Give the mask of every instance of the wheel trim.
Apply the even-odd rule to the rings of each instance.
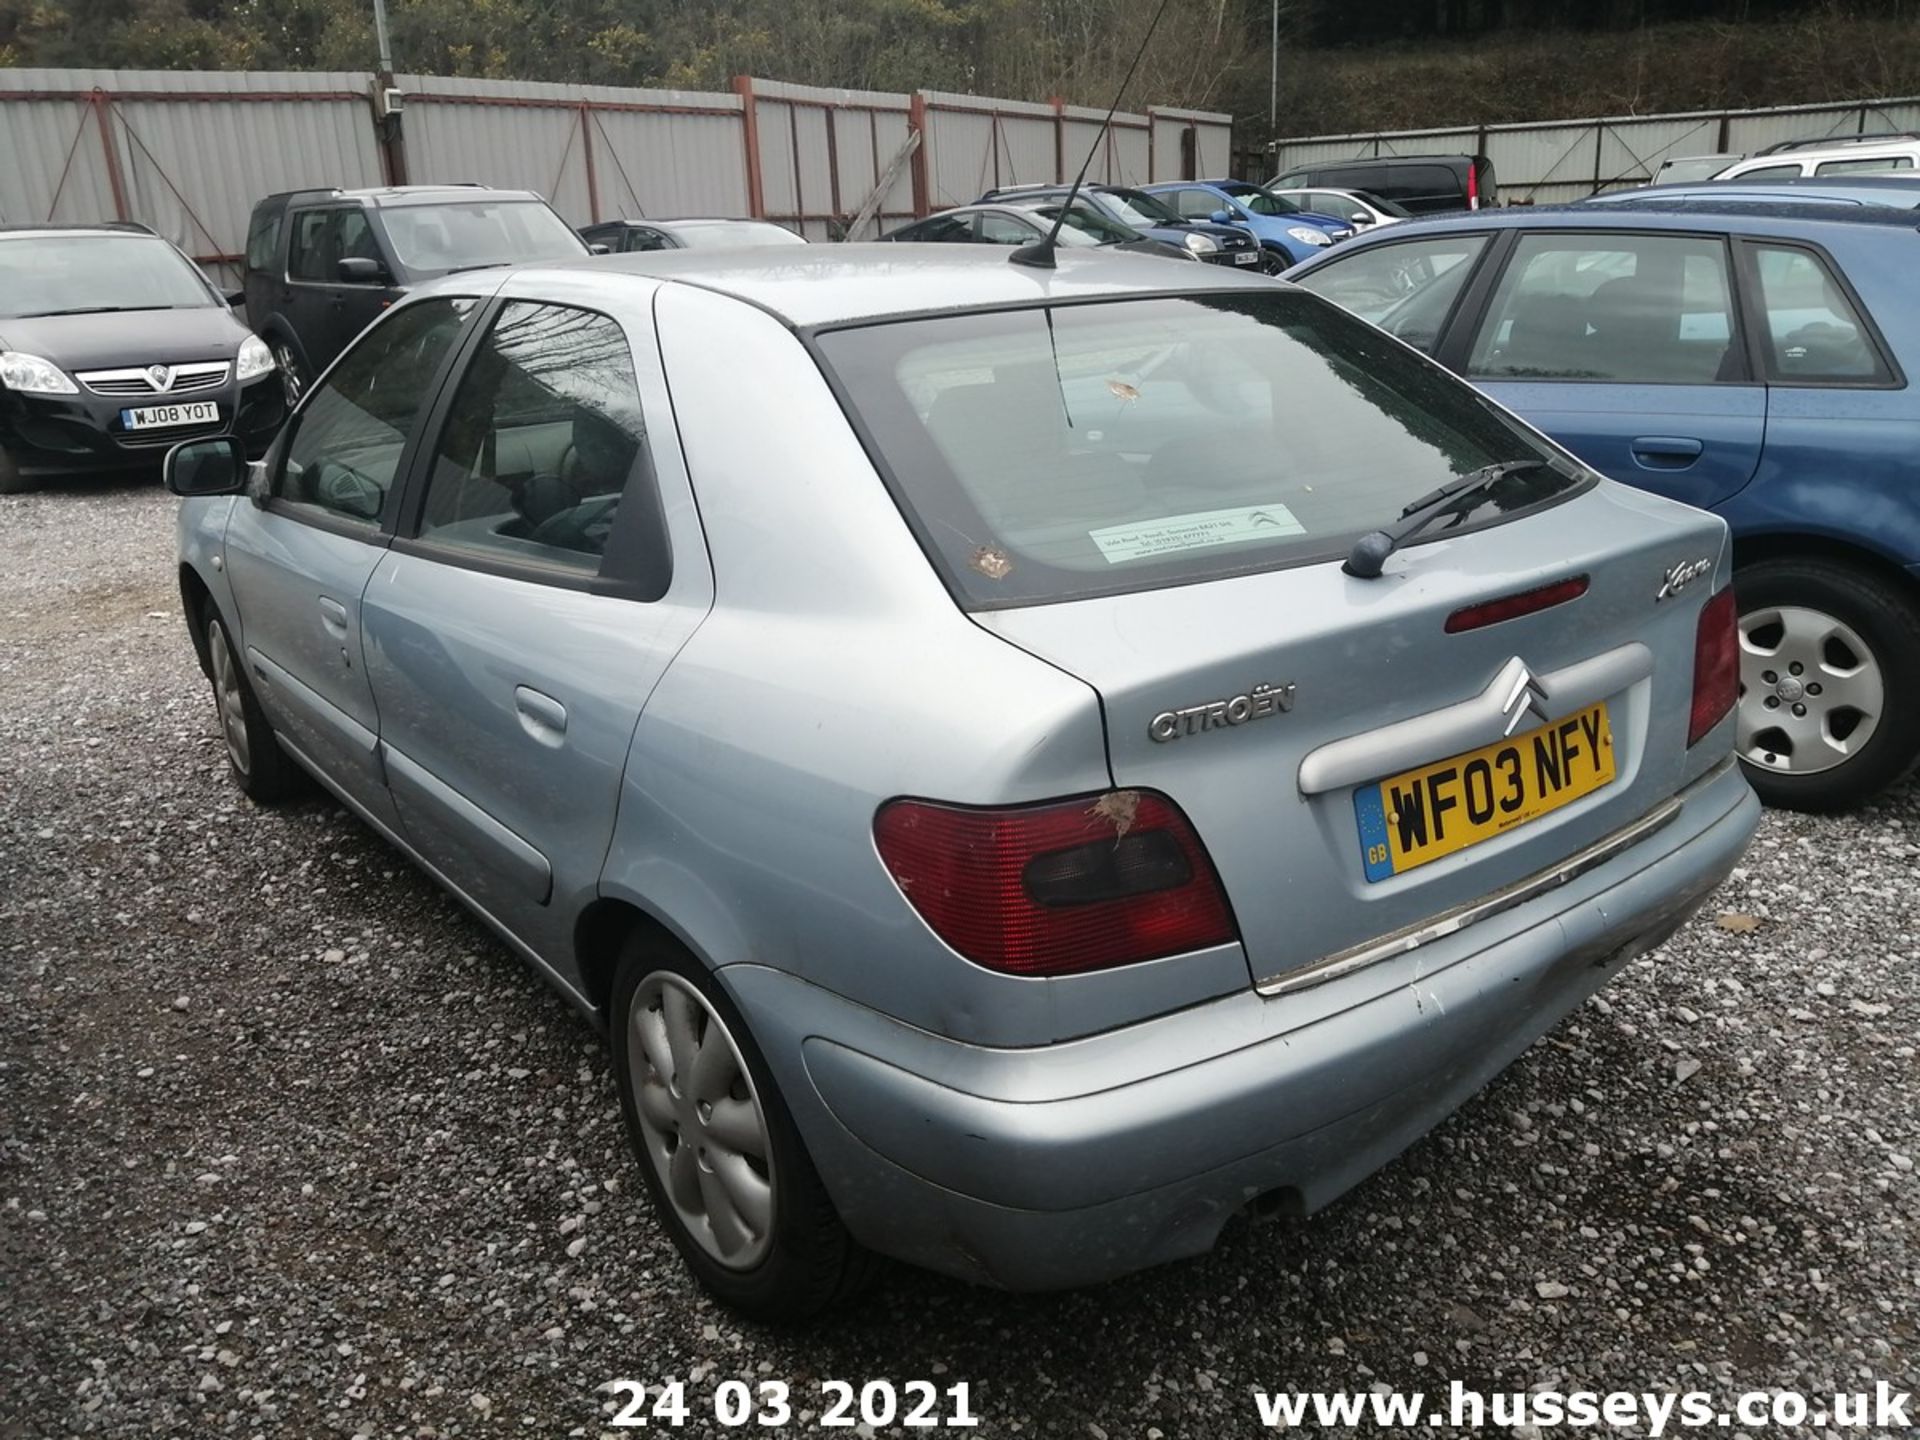
[[[700,992],[679,976],[663,971],[647,975],[636,990],[627,1017],[629,1075],[646,1156],[681,1224],[706,1254],[727,1269],[746,1270],[761,1262],[770,1247],[776,1208],[776,1181],[765,1114],[751,1076],[723,1019]]]
[[[1754,766],[1781,774],[1810,775],[1831,770],[1858,756],[1877,732],[1886,711],[1885,674],[1877,656],[1854,629],[1825,612],[1805,606],[1771,606],[1740,615],[1740,684],[1736,736],[1737,753]]]
[[[221,623],[215,619],[209,623],[207,634],[215,701],[230,762],[238,773],[244,776],[250,773],[250,744],[247,731],[241,678]]]

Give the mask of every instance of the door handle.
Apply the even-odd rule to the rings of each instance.
[[[546,746],[557,747],[563,743],[568,721],[567,708],[556,699],[532,688],[522,685],[515,688],[515,704],[521,726],[531,738]]]
[[[1633,440],[1631,447],[1632,455],[1641,468],[1652,470],[1683,470],[1692,466],[1704,454],[1704,442],[1696,438],[1685,437],[1645,436]]]
[[[328,596],[320,596],[318,602],[323,625],[336,639],[346,639],[348,632],[348,614],[344,605]]]

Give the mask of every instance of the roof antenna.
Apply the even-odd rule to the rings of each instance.
[[[1036,268],[1051,269],[1056,267],[1055,253],[1057,238],[1095,156],[1106,137],[1114,115],[1163,15],[1168,7],[1169,0],[1162,0],[1126,73],[1080,170],[1047,235],[1042,239],[1016,249],[1009,256],[1010,263]]]

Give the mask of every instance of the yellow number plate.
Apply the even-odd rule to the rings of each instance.
[[[1539,728],[1465,754],[1399,774],[1356,791],[1355,805],[1366,877],[1371,883],[1401,874],[1528,823],[1601,788],[1615,779],[1615,758],[1607,709],[1602,703]]]

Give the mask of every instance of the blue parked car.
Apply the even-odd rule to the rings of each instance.
[[[1624,204],[1666,206],[1678,201],[1701,200],[1765,205],[1802,204],[1876,205],[1909,210],[1920,209],[1920,179],[1912,171],[1901,174],[1870,174],[1781,178],[1769,181],[1709,181],[1642,186],[1592,196],[1578,203],[1585,205]]]
[[[1097,184],[1081,186],[1075,204],[1090,204],[1106,217],[1151,238],[1182,249],[1204,263],[1276,273],[1285,266],[1272,264],[1250,232],[1240,227],[1185,219],[1162,199],[1130,187]],[[1072,187],[1066,185],[1036,184],[1003,187],[986,192],[976,204],[994,203],[1031,206],[1040,201],[1064,198]]]
[[[1252,183],[1230,180],[1167,182],[1146,187],[1146,192],[1168,202],[1183,218],[1242,226],[1254,235],[1278,271],[1308,258],[1355,233],[1354,225],[1333,216],[1310,211],[1291,199],[1271,194]]]
[[[1908,771],[1920,753],[1920,402],[1906,371],[1920,368],[1920,298],[1912,285],[1920,250],[1913,212],[1882,207],[1698,200],[1486,212],[1451,220],[1408,222],[1355,240],[1291,272],[1289,278],[1369,319],[1458,372],[1611,477],[1721,514],[1733,530],[1742,654],[1737,747],[1762,798],[1786,807],[1824,811],[1863,801]],[[1646,579],[1663,595],[1689,582],[1685,568]]]

